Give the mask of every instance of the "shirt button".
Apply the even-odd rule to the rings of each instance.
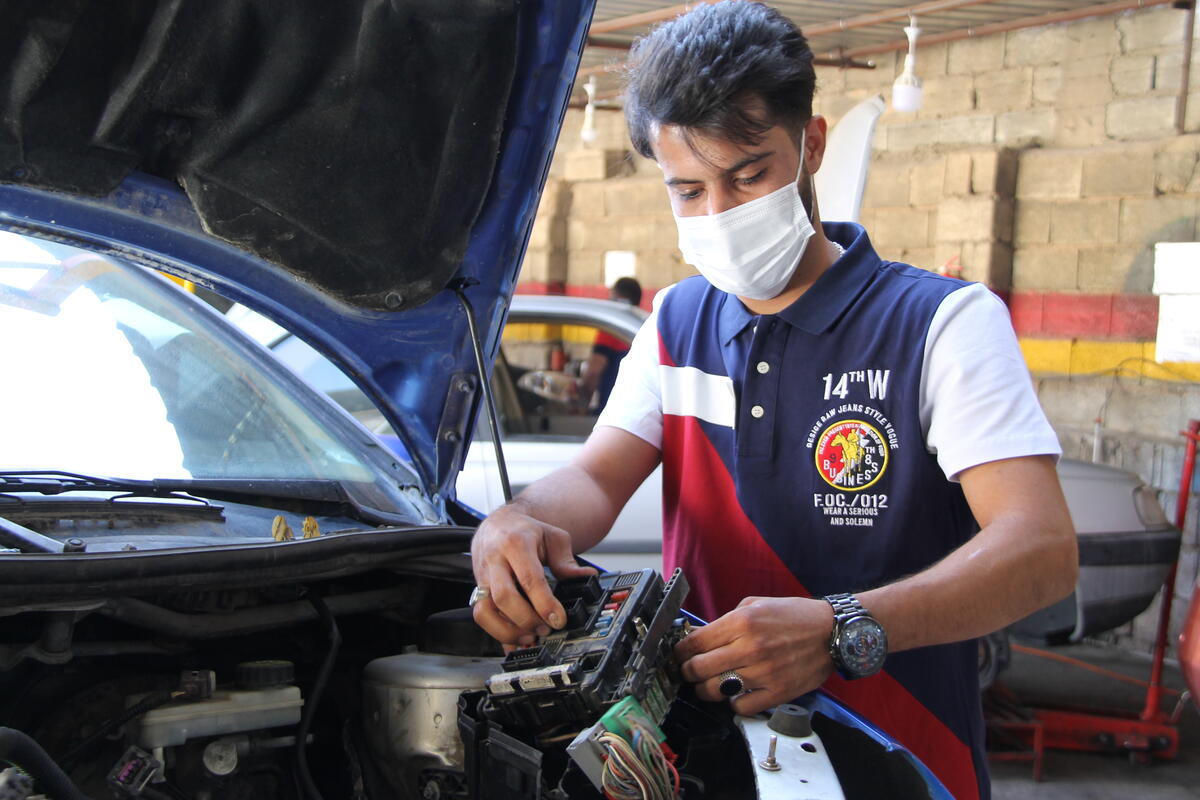
[[[750,410],[751,416],[757,419],[764,417],[765,411],[763,407],[759,405],[754,405]]]
[[[764,361],[759,361],[756,366],[757,371],[761,374],[765,374],[769,372],[770,368],[769,364]]]

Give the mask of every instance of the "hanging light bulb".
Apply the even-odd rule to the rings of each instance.
[[[903,72],[893,83],[892,105],[895,110],[905,112],[911,112],[919,109],[922,101],[922,92],[921,81],[915,74],[915,51],[917,39],[920,33],[914,16],[910,16],[910,24],[903,29],[908,39],[908,49],[905,59]]]
[[[583,86],[588,98],[584,111],[584,117],[580,135],[583,142],[592,143],[597,139],[598,133],[595,126],[595,97],[596,87],[595,78],[593,74]]]

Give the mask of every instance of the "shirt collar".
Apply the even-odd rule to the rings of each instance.
[[[836,322],[855,300],[882,264],[862,226],[848,222],[823,222],[822,226],[827,237],[845,248],[844,254],[806,291],[793,303],[778,314],[779,318],[808,333],[815,335],[825,332]]]
[[[779,318],[808,333],[816,335],[827,331],[856,298],[882,263],[862,226],[847,222],[823,222],[822,227],[827,237],[845,248],[844,254],[794,303],[778,313]],[[722,345],[726,345],[749,325],[756,317],[733,295],[726,293],[718,317],[718,333]]]

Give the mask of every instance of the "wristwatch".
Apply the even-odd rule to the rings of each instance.
[[[830,642],[830,651],[833,663],[839,674],[846,679],[856,679],[873,675],[881,669],[887,654],[887,635],[881,624],[869,614],[852,594],[842,593],[827,596],[823,599],[832,606],[835,618]]]

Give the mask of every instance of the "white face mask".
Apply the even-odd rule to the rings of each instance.
[[[717,214],[685,217],[675,216],[679,237],[679,247],[686,262],[692,265],[717,289],[754,300],[770,300],[782,292],[794,273],[809,241],[815,232],[800,196],[797,185],[803,168],[804,141],[802,137],[800,166],[795,180],[768,194]]]

